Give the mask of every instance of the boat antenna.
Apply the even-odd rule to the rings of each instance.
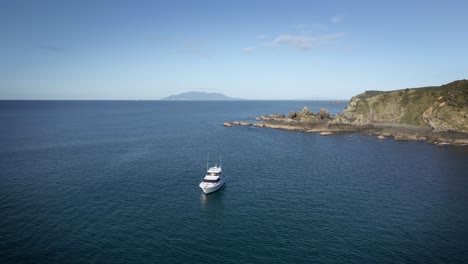
[[[220,169],[222,167],[221,164],[222,164],[221,159],[221,154],[219,154],[220,162]]]
[[[208,152],[207,161],[207,172],[209,168],[209,154]]]

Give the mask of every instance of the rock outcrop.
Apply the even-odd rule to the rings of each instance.
[[[324,131],[320,132],[320,135],[323,136],[327,136],[332,135],[332,132],[328,131]]]
[[[291,111],[287,116],[280,114],[264,115],[254,119],[263,123],[233,122],[224,122],[225,126],[237,125],[246,126],[252,126],[309,132],[318,132],[322,135],[329,135],[336,132],[361,132],[372,135],[381,140],[391,136],[396,140],[423,140],[429,143],[463,145],[468,144],[468,80],[460,80],[438,87],[416,88],[385,92],[377,91],[368,91],[352,98],[344,112],[331,117],[329,110],[321,109],[315,114],[305,106],[300,112]]]
[[[328,110],[323,108],[318,111],[316,115],[319,120],[324,120],[326,121],[330,119],[330,114]]]

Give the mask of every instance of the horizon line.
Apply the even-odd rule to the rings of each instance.
[[[8,99],[0,98],[0,101],[156,101],[175,102],[180,101],[184,102],[193,101],[206,101],[228,102],[237,101],[235,102],[244,101],[348,101],[351,99],[247,99],[219,100],[175,100],[153,99],[46,99],[42,98],[38,99]]]

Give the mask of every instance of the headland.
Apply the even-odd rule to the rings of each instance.
[[[224,126],[230,127],[235,126],[254,126],[258,127],[320,133],[322,136],[338,133],[360,132],[375,136],[378,139],[383,140],[390,137],[396,140],[419,140],[438,145],[468,145],[468,80],[460,80],[441,86],[405,89],[392,91],[367,91],[351,98],[347,107],[340,113],[332,116],[327,109],[321,109],[315,114],[306,107],[299,111],[291,111],[288,115],[282,114],[272,114],[260,116],[255,118],[257,122],[225,122]]]

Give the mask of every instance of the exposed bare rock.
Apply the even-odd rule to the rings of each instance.
[[[288,116],[288,118],[293,119],[295,119],[296,118],[298,114],[294,111],[291,111]]]
[[[299,131],[303,131],[304,129],[303,127],[295,125],[294,123],[266,123],[265,122],[264,127],[278,129],[288,130]]]
[[[272,114],[268,116],[271,118],[269,119],[283,119],[287,117],[283,114]]]
[[[320,112],[317,112],[316,116],[318,120],[325,120],[325,121],[330,119],[330,114],[328,110],[324,108],[323,108],[318,111]]]
[[[330,125],[350,125],[351,123],[346,119],[342,116],[341,115],[337,115],[335,118],[330,121],[329,122]]]
[[[454,106],[446,104],[446,101],[435,106],[430,107],[422,114],[421,119],[422,123],[426,125],[433,130],[438,132],[443,131],[457,131],[461,132],[468,133],[468,106],[462,107]]]
[[[327,136],[332,135],[332,132],[330,131],[324,131],[320,132],[320,135],[323,136]]]
[[[440,142],[435,144],[437,145],[435,146],[442,147],[452,145],[450,143],[446,142]]]
[[[452,141],[453,146],[454,145],[458,145],[458,146],[462,145],[466,145],[464,146],[468,145],[468,138],[464,139],[456,139]]]
[[[412,141],[419,140],[419,139],[416,135],[406,134],[398,134],[400,135],[395,135],[394,138],[395,140],[400,141]]]
[[[241,126],[250,126],[253,124],[249,122],[235,121],[231,123],[234,125]]]
[[[301,115],[300,122],[303,123],[314,124],[318,122],[317,118],[312,114],[303,115],[305,114]]]
[[[239,125],[244,126],[250,126],[253,124],[249,122],[239,122]]]
[[[377,139],[382,140],[386,139],[385,138],[385,136],[381,135],[377,136]]]
[[[309,116],[314,114],[310,111],[308,107],[304,106],[304,108],[298,113],[302,116]]]
[[[232,127],[235,125],[233,123],[229,122],[225,122],[222,124],[226,127]]]

